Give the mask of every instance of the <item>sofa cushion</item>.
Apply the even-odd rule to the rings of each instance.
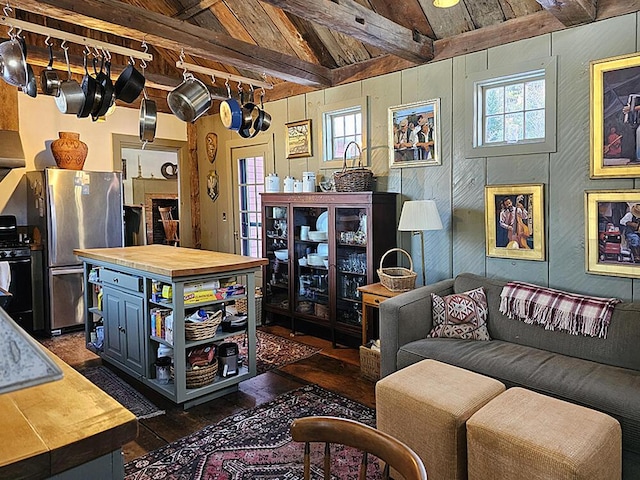
[[[438,337],[480,340],[491,340],[486,326],[488,309],[486,297],[482,288],[478,288],[471,291],[453,294],[443,297],[431,292],[433,323],[433,327],[427,337]]]
[[[489,311],[487,325],[491,338],[542,349],[549,351],[619,367],[640,370],[640,355],[637,350],[640,343],[640,302],[623,302],[616,305],[610,323],[606,339],[570,334],[562,332],[546,330],[540,326],[527,324],[519,320],[511,319],[499,312],[500,296],[503,287],[507,282],[467,273],[456,276],[454,284],[454,292],[463,292],[483,286],[487,299]]]
[[[604,412],[616,418],[622,425],[624,448],[640,453],[640,402],[636,401],[640,385],[640,372],[557,354],[535,348],[497,340],[482,342],[468,340],[437,338],[427,338],[404,345],[398,352],[397,359],[398,369],[424,359],[434,359],[492,377],[510,386],[520,386]]]

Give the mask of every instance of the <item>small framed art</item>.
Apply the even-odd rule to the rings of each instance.
[[[524,184],[522,185],[485,186],[485,218],[486,250],[487,256],[530,260],[545,260],[543,184]]]
[[[286,123],[286,155],[288,159],[295,158],[310,157],[312,154],[311,119],[301,121]]]

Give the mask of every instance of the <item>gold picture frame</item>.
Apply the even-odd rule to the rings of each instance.
[[[585,194],[585,239],[586,272],[593,274],[640,278],[640,260],[640,234],[635,223],[640,223],[640,190],[587,190]],[[626,226],[630,221],[632,225]]]
[[[285,124],[286,130],[286,134],[285,138],[286,142],[286,159],[309,157],[313,155],[312,154],[311,119],[287,123]]]
[[[388,139],[390,155],[388,164],[392,168],[398,168],[420,166],[432,166],[441,164],[440,117],[440,98],[395,106],[388,108]]]
[[[640,57],[637,53],[592,61],[590,65],[591,98],[590,127],[590,178],[640,177]]]
[[[541,261],[545,259],[544,197],[542,184],[515,185],[485,186],[485,220],[486,252],[487,256],[494,257]]]

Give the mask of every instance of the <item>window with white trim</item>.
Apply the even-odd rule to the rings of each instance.
[[[362,147],[362,114],[360,105],[338,111],[326,112],[324,115],[324,128],[325,136],[324,161],[331,161],[337,158],[343,158],[346,146],[351,142],[355,141],[358,145]]]

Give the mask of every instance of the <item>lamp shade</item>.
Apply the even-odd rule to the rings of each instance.
[[[398,231],[414,231],[441,230],[443,227],[441,220],[435,201],[431,200],[418,200],[416,201],[406,201],[403,206],[398,227]]]
[[[454,6],[459,3],[459,0],[434,0],[432,4],[436,7],[442,8],[446,8]]]

